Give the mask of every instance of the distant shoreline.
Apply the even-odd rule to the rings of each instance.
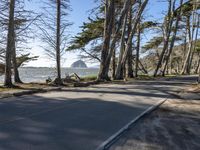
[[[63,69],[99,69],[99,67],[90,67],[84,68],[70,67],[60,67]],[[22,68],[46,68],[49,69],[47,68],[52,69],[56,69],[56,67],[36,67],[30,66],[26,66],[24,67],[19,67]]]
[[[19,68],[19,72],[21,80],[26,83],[31,82],[45,82],[47,78],[51,78],[52,79],[56,78],[56,68],[50,67],[32,67],[24,66]],[[97,75],[99,71],[99,69],[97,68],[76,68],[65,67],[61,68],[61,74],[62,78],[64,78],[68,75],[75,73],[79,76],[82,77]],[[1,84],[4,80],[4,75],[0,75],[0,82]]]

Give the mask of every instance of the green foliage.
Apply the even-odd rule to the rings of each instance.
[[[87,82],[88,81],[95,81],[97,79],[97,75],[90,75],[88,76],[83,77],[82,76],[81,81]]]
[[[23,64],[28,62],[31,61],[37,60],[38,56],[36,56],[30,57],[30,54],[24,54],[26,55],[22,55],[18,57],[17,58],[17,66],[18,68],[22,66]],[[3,74],[5,71],[5,64],[1,63],[0,64],[0,74]]]
[[[154,27],[157,27],[158,25],[158,23],[151,21],[145,21],[147,22],[143,22],[140,26],[140,28],[142,32],[146,29]]]
[[[23,65],[23,64],[31,61],[38,60],[36,59],[40,56],[36,56],[30,57],[30,54],[24,54],[26,55],[22,55],[18,57],[17,58],[17,66],[19,67]]]
[[[148,42],[147,44],[142,47],[143,51],[148,51],[146,50],[154,49],[159,47],[163,41],[163,37],[157,36],[159,37],[155,37]]]
[[[103,36],[104,27],[103,29],[104,21],[104,19],[100,18],[96,18],[96,20],[91,20],[93,19],[89,18],[89,23],[84,23],[82,27],[80,28],[82,28],[82,32],[80,33],[78,33],[78,35],[74,37],[72,41],[71,42],[71,47],[70,45],[67,49],[67,51],[73,50],[80,49],[84,47],[90,42],[99,38]]]
[[[191,14],[191,13],[193,10],[194,4],[198,4],[197,5],[196,7],[195,5],[196,9],[200,9],[200,5],[199,2],[195,2],[198,0],[190,0],[188,1],[181,6],[182,7],[177,8],[174,15],[176,16],[176,14],[180,12],[180,8],[182,11],[184,16],[192,15]]]

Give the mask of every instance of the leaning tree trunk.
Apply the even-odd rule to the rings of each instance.
[[[126,78],[133,78],[134,77],[133,74],[133,60],[132,62],[133,56],[133,52],[132,48],[133,48],[132,44],[131,44],[129,52],[127,59],[127,61],[126,66],[127,64],[126,69],[127,69],[126,74]],[[128,35],[130,35],[132,27],[132,5],[129,11],[128,18]]]
[[[122,28],[122,33],[120,43],[120,51],[118,61],[117,66],[120,65],[124,51],[125,47],[125,36],[127,21],[127,14],[125,18],[124,17],[124,22]],[[125,70],[122,66],[121,70],[120,70],[118,75],[116,74],[114,75],[119,77],[117,78],[119,79],[123,79],[123,75],[125,74],[124,70]]]
[[[178,16],[175,18],[177,18],[174,31],[172,37],[172,41],[171,41],[169,49],[164,63],[164,67],[162,72],[162,76],[165,76],[166,69],[170,58],[171,54],[173,50],[175,41],[177,34],[179,23],[181,19],[182,11],[182,9],[180,9],[180,13],[176,15]],[[184,0],[181,0],[180,3],[180,8],[181,8],[183,1]],[[170,66],[171,68],[171,65]]]
[[[135,77],[138,77],[138,70],[139,64],[139,60],[140,46],[140,35],[141,35],[140,31],[141,33],[140,28],[140,21],[138,24],[138,28],[137,31],[138,29],[137,33],[138,31],[137,36],[137,41],[136,54],[135,68]]]
[[[15,31],[13,36],[14,38],[13,49],[12,60],[14,75],[14,79],[15,83],[22,83],[22,82],[19,75],[18,67],[16,57],[16,38]]]
[[[102,49],[101,54],[101,58],[100,69],[98,75],[98,79],[96,79],[100,81],[103,80],[109,80],[108,73],[106,73],[109,68],[109,64],[106,63],[106,59],[108,55],[108,51],[110,47],[110,43],[112,32],[113,24],[114,20],[115,8],[115,1],[113,0],[106,0],[105,9],[105,16],[106,16],[104,24],[104,36]]]
[[[57,8],[57,16],[56,20],[57,18],[56,23],[56,61],[57,71],[57,75],[56,84],[62,84],[61,75],[61,61],[60,46],[61,40],[60,38],[61,34],[60,36],[61,32],[60,34],[61,22],[61,0],[57,0],[57,4],[56,2]]]
[[[109,68],[111,60],[112,54],[115,48],[115,45],[118,39],[118,37],[121,27],[123,23],[124,18],[127,13],[128,9],[130,5],[131,0],[126,0],[124,3],[124,5],[121,12],[118,23],[116,27],[116,28],[113,39],[112,40],[111,44],[109,43],[111,45],[109,49],[108,53],[106,52],[105,58],[100,61],[102,61],[100,66],[100,70],[98,76],[98,80],[109,80],[108,73],[109,72]],[[104,54],[102,49],[102,51],[102,57]],[[110,18],[108,18],[108,20],[113,20]],[[111,29],[109,31],[111,32],[112,26]],[[104,31],[105,33],[105,29],[104,27]],[[107,48],[106,51],[108,50]],[[109,34],[111,35],[111,33]],[[113,12],[114,14],[114,11]]]
[[[192,48],[192,41],[193,43],[192,38],[191,32],[190,19],[190,15],[187,19],[187,28],[188,32],[189,42],[188,51],[185,59],[181,73],[182,75],[186,73],[188,74],[189,72],[189,67],[188,69],[189,65],[189,61],[191,56]]]
[[[116,51],[114,48],[112,55],[112,67],[111,65],[112,69],[112,79],[113,81],[115,77],[116,63]],[[116,16],[113,16],[113,30],[112,32],[114,35],[115,31],[115,24],[114,17]],[[112,36],[114,36],[113,34]]]
[[[133,26],[132,27],[130,35],[129,35],[125,50],[123,55],[121,63],[117,66],[117,70],[116,75],[119,75],[120,73],[121,68],[123,67],[126,61],[127,57],[127,56],[129,53],[130,48],[132,44],[132,40],[137,28],[138,23],[143,12],[148,2],[148,0],[146,0],[142,3],[141,7],[140,7],[138,12],[135,17]],[[116,76],[116,79],[119,79],[120,76]]]
[[[166,19],[164,23],[165,27],[163,36],[164,42],[163,48],[161,54],[159,58],[159,60],[154,73],[154,77],[157,76],[159,70],[161,66],[164,59],[165,54],[168,48],[170,35],[171,33],[173,22],[173,17],[171,16],[172,10],[172,8],[174,12],[175,8],[175,0],[174,1],[172,5],[172,0],[170,0],[169,3],[168,14]]]
[[[14,16],[15,4],[15,0],[10,0],[9,5],[9,17],[8,32],[7,39],[6,56],[5,73],[5,75],[4,86],[8,87],[12,87],[13,86],[12,82],[12,78],[11,63],[12,53],[14,42],[14,36],[13,38],[14,32]]]
[[[115,73],[116,63],[116,51],[114,49],[112,56],[112,79],[116,78],[115,77]]]

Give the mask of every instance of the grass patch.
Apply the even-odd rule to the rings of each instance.
[[[88,75],[90,76],[81,77],[81,81],[86,82],[91,81],[95,81],[97,79],[97,75]]]
[[[156,78],[151,75],[137,75],[139,76],[135,79],[140,80],[154,80]]]
[[[2,87],[0,87],[0,92],[9,91],[10,89]]]
[[[153,75],[149,75],[143,74],[145,75],[140,75],[135,79],[142,80],[155,80],[161,78],[169,78],[176,77],[179,75],[172,74],[168,74],[164,76],[160,75],[157,75],[155,78]]]
[[[1,86],[0,87],[0,92],[3,92],[16,91],[21,89],[18,87],[12,88],[8,88]]]
[[[50,85],[43,83],[26,83],[22,84],[17,84],[13,85],[16,87],[12,88],[7,88],[3,86],[0,86],[0,92],[8,92],[16,91],[20,90],[18,91],[23,90],[27,90],[42,89],[48,87],[50,87]]]

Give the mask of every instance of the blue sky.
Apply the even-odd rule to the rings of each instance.
[[[80,26],[84,23],[82,22],[87,21],[87,20],[89,13],[88,11],[98,5],[96,4],[95,4],[94,0],[71,0],[70,4],[72,9],[69,16],[68,15],[68,20],[74,24],[69,28],[69,32],[72,36],[81,31]],[[38,55],[41,57],[36,61],[30,62],[26,65],[28,66],[45,67],[54,67],[56,63],[49,61],[49,60],[44,53],[44,51],[39,47],[40,43],[37,41],[35,41],[30,44],[32,48],[31,50],[31,54],[34,55]],[[166,8],[166,3],[161,1],[162,0],[150,0],[148,7],[146,10],[147,17],[150,19],[154,19],[154,20],[163,18],[162,17],[162,13]],[[63,67],[69,67],[72,63],[78,59],[78,53],[72,52],[68,52],[64,57],[65,60],[63,64]],[[41,8],[41,3],[37,3],[41,0],[35,0],[28,4],[27,3],[27,7],[32,9],[35,11],[39,10],[40,6]],[[93,66],[97,64],[93,64],[87,63],[88,66]],[[151,38],[149,35],[147,38]]]

